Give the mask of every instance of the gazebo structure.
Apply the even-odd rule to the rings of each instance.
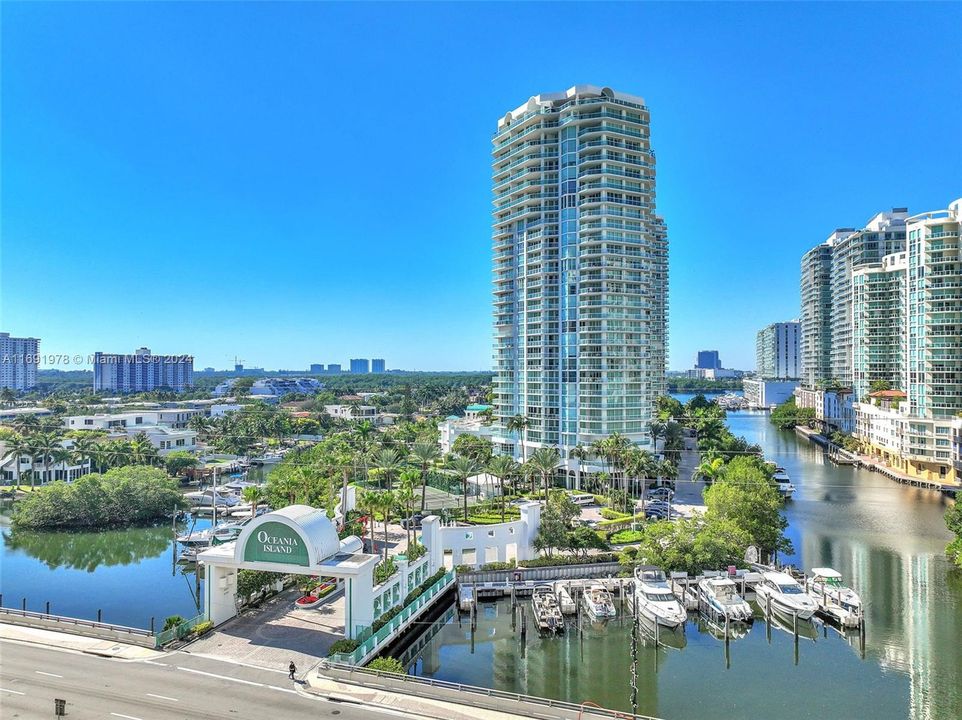
[[[363,547],[356,536],[340,541],[335,526],[323,510],[304,505],[292,505],[258,517],[249,522],[235,541],[211,547],[198,555],[198,561],[206,566],[205,616],[216,626],[236,616],[237,572],[242,569],[309,576],[333,577],[344,581],[345,603],[345,635],[351,638],[374,621],[374,570],[380,556],[358,552]]]

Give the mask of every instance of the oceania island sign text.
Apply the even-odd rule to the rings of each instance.
[[[247,539],[244,556],[244,561],[281,563],[307,566],[309,562],[307,548],[303,539],[297,531],[287,525],[276,522],[268,522],[259,526]]]

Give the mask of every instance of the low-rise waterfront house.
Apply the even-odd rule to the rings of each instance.
[[[8,443],[0,440],[0,481],[5,484],[14,482],[42,484],[57,480],[72,481],[90,472],[91,467],[89,458],[78,458],[71,455],[59,461],[49,458],[45,464],[43,457],[29,453],[14,454],[10,452]],[[59,442],[60,447],[69,453],[73,450],[73,439],[64,439]]]
[[[794,391],[798,386],[798,381],[776,380],[769,380],[758,378],[748,378],[743,380],[744,396],[751,407],[765,408],[784,403],[791,397]]]
[[[324,406],[324,411],[333,418],[351,421],[356,421],[367,420],[375,424],[379,424],[381,420],[378,408],[374,406],[350,404],[333,404]]]
[[[489,421],[486,425],[485,418],[478,413],[467,414],[463,417],[450,416],[437,425],[440,432],[440,445],[443,453],[451,453],[455,440],[462,435],[470,435],[493,440],[495,433],[495,428]]]

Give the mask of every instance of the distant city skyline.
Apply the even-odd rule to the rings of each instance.
[[[533,26],[547,37],[570,33],[570,16],[533,5],[11,3],[4,6],[1,77],[4,103],[0,328],[16,337],[40,337],[40,354],[87,357],[106,347],[192,353],[197,367],[231,368],[235,357],[265,368],[295,368],[357,357],[388,357],[390,369],[491,370],[491,119],[529,95],[585,83],[604,83],[644,97],[652,112],[651,143],[657,148],[658,210],[670,228],[669,369],[690,369],[696,350],[717,347],[727,368],[753,369],[758,328],[799,314],[798,259],[841,227],[862,227],[876,213],[900,206],[913,213],[945,206],[962,194],[962,156],[953,152],[962,100],[957,93],[937,93],[937,113],[894,98],[919,97],[962,73],[954,35],[962,19],[960,4],[591,4],[592,24],[620,28],[601,47],[567,53],[544,64],[542,47],[526,41]],[[878,39],[924,26],[927,40],[896,54]],[[491,47],[511,47],[511,63],[491,63]],[[867,93],[877,93],[880,112],[860,112]],[[444,37],[446,62],[437,63],[437,38]]]

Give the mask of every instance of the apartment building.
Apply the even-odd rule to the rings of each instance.
[[[191,389],[193,385],[193,357],[186,355],[153,355],[149,348],[143,347],[136,350],[134,354],[119,354],[96,352],[94,358],[94,392],[102,391],[126,393],[145,392],[164,389],[179,392]]]
[[[766,379],[797,380],[800,376],[800,323],[795,321],[771,324],[759,331],[756,337],[756,372],[758,377]]]
[[[13,337],[8,333],[0,333],[0,387],[20,391],[30,390],[37,385],[37,379],[39,338],[21,338]]]
[[[519,437],[506,429],[508,419],[518,414],[528,419],[527,446],[559,446],[565,459],[572,448],[617,432],[639,445],[650,444],[647,428],[653,416],[655,398],[666,390],[668,243],[665,221],[655,214],[655,157],[650,144],[649,111],[642,98],[598,86],[578,85],[561,92],[537,94],[499,119],[492,147],[493,220],[493,273],[495,440],[503,451],[520,455]]]

